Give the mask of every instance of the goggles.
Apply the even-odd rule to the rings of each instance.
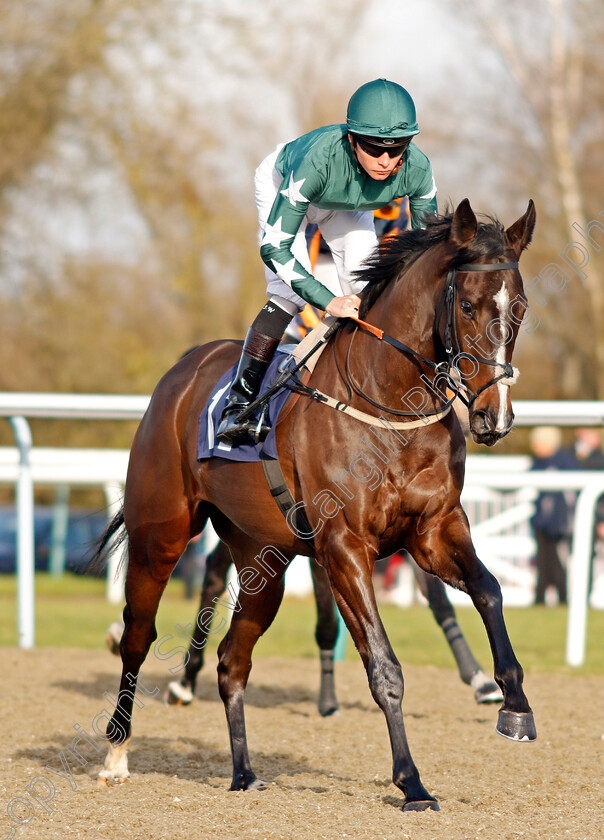
[[[391,159],[398,157],[404,153],[411,141],[412,137],[402,138],[386,138],[380,139],[358,135],[353,135],[356,141],[364,152],[373,157],[378,158],[386,152]]]

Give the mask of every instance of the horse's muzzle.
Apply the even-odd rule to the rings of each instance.
[[[509,432],[513,425],[514,416],[511,412],[508,424],[503,428],[497,429],[497,417],[489,408],[481,409],[471,412],[469,424],[473,440],[477,443],[492,446]]]

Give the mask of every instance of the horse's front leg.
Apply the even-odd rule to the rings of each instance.
[[[405,793],[404,810],[439,810],[437,802],[424,787],[410,753],[406,737],[401,705],[404,691],[404,684],[402,670],[390,644],[378,612],[371,577],[375,554],[356,537],[340,538],[326,541],[319,554],[327,569],[336,601],[365,666],[372,695],[386,717],[393,757],[393,783]]]
[[[493,655],[495,680],[503,691],[504,701],[499,714],[497,729],[499,733],[514,740],[529,741],[535,740],[536,734],[533,714],[523,689],[523,670],[514,653],[503,616],[501,588],[497,580],[477,557],[471,538],[468,520],[460,504],[443,516],[432,516],[429,521],[422,519],[413,536],[410,548],[415,559],[425,570],[437,575],[445,582],[469,594],[485,625]]]

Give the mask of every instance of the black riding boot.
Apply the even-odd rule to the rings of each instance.
[[[240,423],[239,416],[256,398],[265,373],[280,340],[258,333],[252,326],[248,332],[234,380],[231,386],[226,405],[215,437],[220,441],[234,442],[242,440],[249,436],[262,441],[271,428],[263,422],[258,429],[258,419],[252,416]]]

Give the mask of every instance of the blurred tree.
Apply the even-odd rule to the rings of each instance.
[[[3,34],[2,44],[4,79],[0,92],[0,197],[8,186],[18,185],[21,179],[43,155],[54,128],[63,116],[69,85],[75,75],[101,63],[106,37],[98,4],[67,0],[53,8],[50,15],[47,3],[35,0],[24,6],[4,1],[0,6],[0,28]]]
[[[532,4],[511,0],[503,7],[494,0],[474,0],[464,9],[467,21],[481,24],[480,46],[491,59],[477,62],[482,81],[479,94],[481,121],[492,130],[485,144],[491,161],[502,176],[496,185],[501,195],[517,194],[519,182],[538,203],[537,240],[523,261],[533,269],[537,282],[528,297],[542,322],[530,341],[521,341],[519,351],[526,361],[517,395],[565,398],[604,398],[604,264],[602,248],[604,241],[604,180],[602,137],[604,133],[604,78],[600,69],[604,35],[604,17],[599,0],[538,0]],[[591,241],[586,239],[588,223],[596,219],[600,228],[591,227]],[[506,168],[513,168],[514,178],[505,178]],[[585,267],[574,270],[571,263],[585,262]],[[547,276],[552,286],[547,292]],[[531,277],[525,267],[525,279]]]
[[[342,58],[347,47],[341,36],[358,25],[365,10],[362,0],[334,0],[335,17],[325,21],[315,0],[298,9],[274,0],[259,4],[251,16],[248,2],[165,4],[157,0],[35,0],[25,5],[0,0],[0,69],[0,354],[0,390],[149,392],[161,374],[191,345],[223,336],[241,337],[264,298],[263,270],[257,249],[252,170],[276,143],[323,122],[341,118],[350,85]],[[46,423],[39,443],[65,439],[65,431]],[[71,440],[82,444],[87,432],[74,428]],[[339,92],[335,72],[340,59],[344,92]]]

